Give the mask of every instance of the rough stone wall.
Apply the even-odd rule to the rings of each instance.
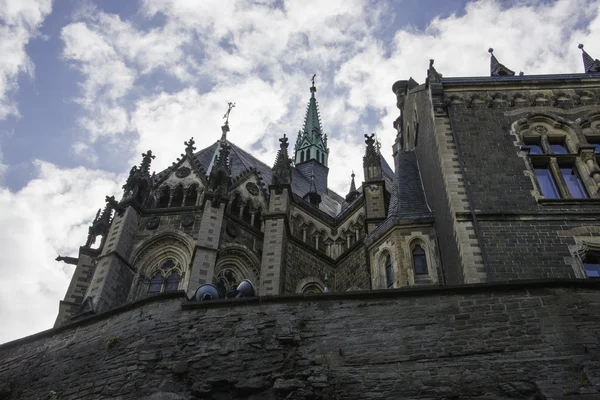
[[[545,202],[537,201],[535,181],[528,166],[527,156],[520,148],[520,141],[511,128],[514,122],[523,118],[542,114],[565,120],[581,146],[586,144],[585,138],[578,124],[584,117],[600,107],[587,105],[562,104],[560,108],[544,106],[513,107],[504,102],[491,107],[486,103],[473,103],[469,108],[465,103],[452,105],[450,112],[458,142],[458,147],[465,165],[465,178],[470,188],[470,200],[477,217],[483,240],[482,247],[487,256],[488,278],[492,280],[509,280],[575,277],[577,273],[572,266],[576,261],[572,252],[576,235],[564,235],[565,231],[579,228],[584,230],[597,227],[600,204],[597,200]],[[586,236],[600,237],[600,229],[593,232],[586,231]],[[472,221],[472,217],[464,215],[462,219]],[[463,98],[469,98],[469,94],[462,94]]]
[[[181,209],[181,211],[168,213],[164,212],[148,213],[141,218],[136,238],[136,245],[138,245],[150,236],[158,232],[169,230],[173,230],[185,233],[191,237],[197,239],[200,227],[200,223],[202,216],[202,211],[200,207],[192,209]],[[188,218],[193,216],[193,223],[189,224],[184,218]],[[150,223],[155,221],[158,218],[158,225],[155,227]]]
[[[88,399],[312,399],[379,399],[383,398],[440,399],[596,399],[600,397],[600,286],[592,281],[574,282],[464,287],[460,288],[374,291],[361,293],[270,297],[259,299],[197,303],[182,308],[183,295],[165,295],[141,302],[53,331],[49,331],[0,346],[0,399],[47,399],[51,390],[59,400]]]
[[[369,270],[366,264],[365,245],[358,245],[355,249],[342,260],[340,261],[335,270],[335,291],[343,292],[349,290],[367,290],[371,289],[371,280]]]
[[[284,293],[296,293],[296,287],[301,280],[310,277],[316,277],[325,283],[325,275],[328,274],[329,284],[332,285],[334,281],[334,270],[333,266],[317,253],[317,250],[309,249],[309,245],[302,243],[294,239],[290,239],[287,244],[285,285],[284,288]]]

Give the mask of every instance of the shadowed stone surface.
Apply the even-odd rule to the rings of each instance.
[[[562,281],[430,289],[378,291],[304,296],[282,296],[188,304],[182,295],[163,295],[59,328],[0,346],[0,399],[46,399],[50,391],[56,392],[58,399],[253,399],[371,399],[394,398],[437,399],[557,399],[561,398],[596,399],[600,397],[600,283],[586,281]]]

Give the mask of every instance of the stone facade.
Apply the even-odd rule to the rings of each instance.
[[[0,398],[7,400],[56,398],[62,400],[87,399],[163,399],[180,400],[203,399],[487,399],[596,399],[600,397],[600,282],[574,280],[567,282],[548,282],[465,286],[449,288],[424,288],[282,296],[206,302],[187,302],[182,291],[153,297],[99,315],[0,346]]]

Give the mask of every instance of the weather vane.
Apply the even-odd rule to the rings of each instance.
[[[314,88],[315,82],[315,80],[316,74],[313,74],[311,81],[312,81],[312,85]]]
[[[228,103],[228,109],[223,118],[226,119],[225,125],[226,124],[227,126],[228,122],[229,116],[233,107],[235,107],[235,103],[229,102]]]

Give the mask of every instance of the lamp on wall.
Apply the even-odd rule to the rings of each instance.
[[[256,291],[251,281],[247,279],[240,282],[235,290],[231,290],[227,292],[226,297],[228,298],[251,297],[256,296]]]
[[[250,280],[246,279],[241,281],[235,290],[231,290],[226,293],[225,298],[229,298],[252,297],[256,296],[256,290],[254,286]],[[211,284],[202,284],[196,291],[194,297],[196,301],[201,301],[216,300],[224,297],[220,297],[218,289],[215,285]]]
[[[219,299],[219,293],[217,287],[211,284],[202,284],[196,291],[194,296],[196,301],[203,301],[214,300]]]

